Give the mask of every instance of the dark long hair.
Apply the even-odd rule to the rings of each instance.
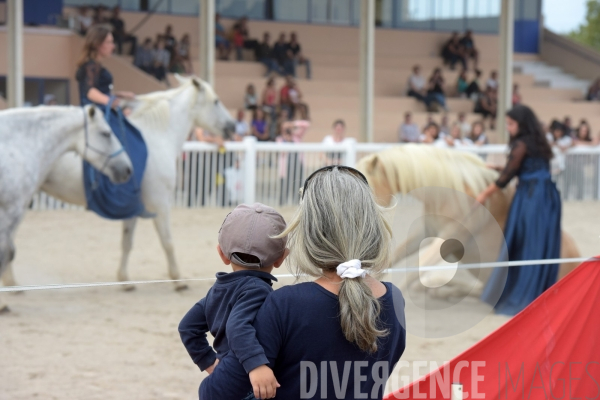
[[[111,27],[108,25],[94,25],[88,30],[85,38],[85,42],[80,59],[79,58],[78,66],[80,66],[91,60],[95,60],[98,54],[98,49],[102,44],[106,38],[112,31]]]
[[[517,105],[508,111],[506,115],[518,123],[519,129],[517,135],[510,137],[509,144],[511,147],[519,140],[524,141],[531,156],[537,157],[541,157],[549,161],[553,156],[552,150],[540,123],[535,114],[530,108],[524,105]]]

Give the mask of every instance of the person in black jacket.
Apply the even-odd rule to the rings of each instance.
[[[267,69],[266,76],[268,76],[274,71],[278,73],[283,74],[277,62],[273,56],[273,50],[270,43],[270,34],[266,31],[263,36],[263,40],[256,48],[256,57],[257,61],[265,65]]]

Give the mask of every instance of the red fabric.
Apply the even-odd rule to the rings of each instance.
[[[571,273],[549,289],[520,313],[496,331],[436,371],[385,397],[385,400],[398,398],[409,399],[450,399],[450,386],[453,381],[463,383],[464,398],[499,399],[600,399],[600,259],[596,258],[582,264]],[[449,368],[449,374],[444,375],[444,368]]]

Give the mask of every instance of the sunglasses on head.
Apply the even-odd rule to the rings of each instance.
[[[351,167],[340,165],[330,165],[332,166],[327,166],[319,169],[315,171],[305,180],[302,192],[301,198],[303,199],[305,193],[309,183],[312,178],[317,174],[321,172],[327,171],[331,171],[336,168],[340,170],[346,171],[359,178],[368,186],[368,182],[366,177],[359,171]]]

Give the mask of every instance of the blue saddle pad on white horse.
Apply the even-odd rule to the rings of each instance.
[[[105,218],[115,220],[132,218],[137,216],[144,217],[152,217],[146,211],[142,201],[141,192],[141,184],[145,171],[148,152],[146,144],[140,132],[124,118],[120,109],[112,110],[109,103],[105,112],[105,118],[122,145],[124,150],[129,157],[133,166],[132,177],[126,182],[122,184],[113,184],[108,177],[97,170],[84,159],[83,164],[84,185],[88,209]]]

